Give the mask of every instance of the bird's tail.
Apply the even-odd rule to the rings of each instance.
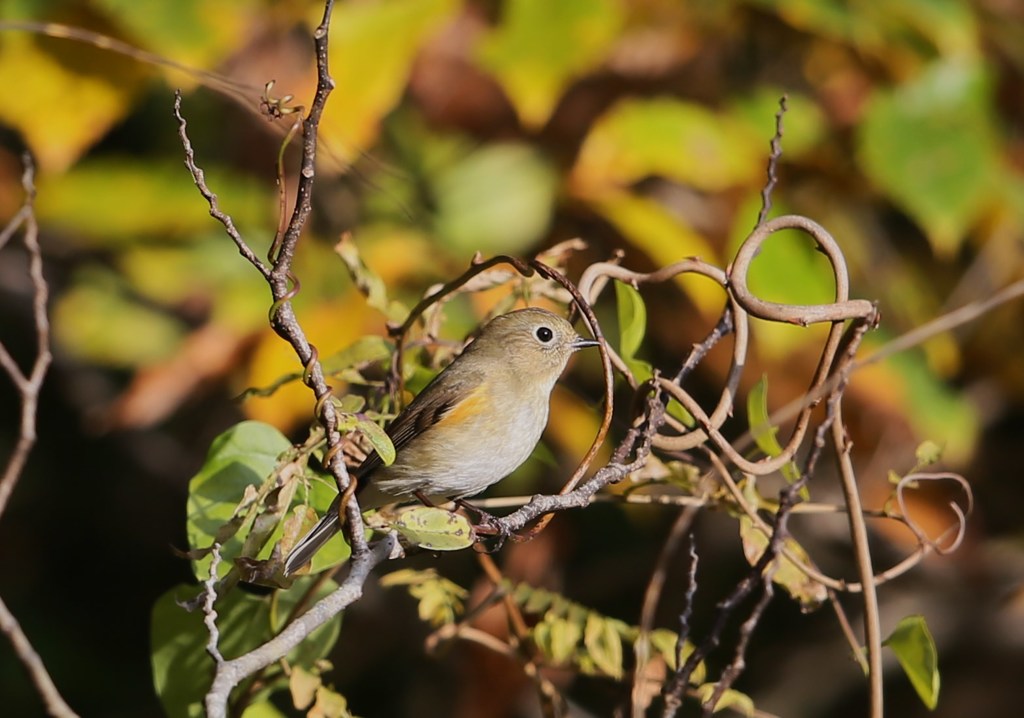
[[[340,530],[339,515],[335,501],[313,529],[297,543],[285,560],[284,567],[284,574],[288,576],[299,569],[311,560],[314,554],[330,539]]]

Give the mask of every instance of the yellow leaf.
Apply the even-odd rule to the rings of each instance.
[[[537,129],[547,121],[566,87],[573,79],[599,64],[603,60],[621,32],[625,16],[623,5],[616,0],[512,0],[504,4],[502,21],[496,30],[482,42],[478,54],[481,64],[497,78],[514,104],[523,123]]]
[[[320,677],[307,671],[300,666],[293,666],[291,675],[289,679],[289,686],[294,707],[301,710],[310,706],[315,699],[317,690],[321,684]]]
[[[62,294],[56,302],[53,314],[54,336],[61,348],[78,357],[104,365],[127,368],[148,364],[166,359],[174,353],[185,333],[185,326],[175,317],[134,300],[117,277],[107,271],[88,268],[77,272],[74,286]]]
[[[661,176],[710,192],[720,191],[734,186],[757,183],[763,175],[767,144],[758,138],[745,123],[727,114],[712,112],[703,107],[671,98],[622,100],[597,121],[584,141],[572,172],[572,189],[579,195],[588,196],[631,184],[650,176]]]
[[[549,625],[550,635],[550,655],[552,663],[556,665],[567,665],[572,658],[579,642],[583,635],[583,628],[579,622],[551,615],[545,617],[545,623]]]
[[[772,581],[783,587],[801,605],[801,609],[806,612],[813,611],[827,599],[826,589],[823,585],[807,576],[796,564],[780,553],[773,561],[774,570]],[[740,519],[740,531],[744,552],[750,565],[755,565],[769,544],[769,538],[756,528],[749,517],[743,516]],[[797,541],[787,536],[783,541],[783,548],[802,561],[804,565],[812,565],[809,555]]]
[[[108,55],[97,49],[62,42],[59,53],[46,51],[32,36],[7,32],[0,44],[0,85],[6,94],[0,105],[0,121],[18,130],[31,148],[41,171],[60,172],[66,169],[125,115],[139,86],[142,73],[130,62]]]
[[[587,616],[584,634],[584,641],[589,657],[600,671],[614,678],[620,678],[623,673],[623,655],[621,639],[611,620],[594,612],[590,612]]]
[[[380,319],[376,312],[369,310],[362,298],[350,292],[333,301],[322,302],[316,307],[298,310],[300,321],[310,340],[317,348],[321,358],[325,358],[354,342],[367,332],[376,333],[380,331]],[[313,420],[314,397],[310,389],[300,382],[291,382],[282,386],[270,396],[251,398],[244,403],[244,410],[249,417],[265,422],[286,431],[301,422]],[[280,377],[302,369],[292,348],[268,328],[262,332],[255,349],[246,375],[243,379],[243,386],[269,386]],[[344,389],[340,381],[330,381],[336,391]]]
[[[167,0],[142,3],[131,0],[90,0],[90,4],[102,9],[133,37],[145,42],[147,50],[170,57],[177,62],[199,68],[215,66],[233,52],[248,38],[252,36],[252,24],[260,19],[256,15],[264,6],[257,0],[234,0],[230,3],[211,3],[204,0]],[[183,73],[175,73],[173,79],[175,86],[179,85],[181,79],[188,81],[192,79]]]
[[[381,120],[398,102],[404,91],[413,62],[424,41],[458,8],[455,0],[391,0],[387,2],[346,3],[336,8],[331,25],[330,68],[336,85],[332,102],[326,107],[320,126],[321,137],[335,156],[351,159],[376,140]]]

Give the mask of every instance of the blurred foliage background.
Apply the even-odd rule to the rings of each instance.
[[[1024,274],[1024,6],[1008,0],[895,0],[883,4],[802,0],[364,0],[339,3],[332,24],[331,67],[337,86],[321,126],[324,147],[313,225],[297,256],[299,318],[324,356],[375,333],[432,285],[461,273],[475,252],[528,255],[575,236],[588,243],[569,264],[578,268],[623,249],[627,266],[645,271],[694,254],[724,267],[756,219],[778,97],[790,98],[775,211],[804,213],[830,229],[848,255],[855,296],[879,301],[884,323],[868,340],[873,348],[959,305],[985,298]],[[291,351],[267,329],[268,291],[212,220],[186,172],[171,112],[171,88],[183,87],[191,137],[210,184],[254,248],[268,248],[278,216],[275,163],[292,116],[271,121],[257,112],[265,83],[276,80],[268,94],[307,104],[315,82],[309,33],[321,13],[316,2],[161,0],[5,0],[0,15],[0,217],[9,218],[21,203],[19,150],[27,145],[38,161],[38,201],[57,357],[40,409],[40,442],[0,527],[0,591],[38,648],[69,703],[84,715],[135,716],[159,713],[149,671],[148,615],[158,596],[191,574],[168,546],[184,546],[185,491],[212,438],[241,418],[258,418],[294,435],[311,420],[311,397],[301,385],[239,403],[233,397],[297,369]],[[915,445],[926,437],[944,446],[944,464],[967,475],[979,500],[964,549],[882,589],[883,631],[909,612],[925,614],[939,645],[944,692],[935,715],[1008,715],[1019,706],[1019,667],[1024,657],[1024,486],[1019,449],[1024,430],[1024,307],[1019,300],[855,375],[847,412],[867,505],[879,507],[888,491],[886,471],[911,468]],[[400,592],[371,589],[347,619],[335,656],[337,685],[360,715],[531,716],[532,699],[520,670],[503,659],[464,645],[439,657],[425,657],[413,604]],[[671,511],[597,506],[559,518],[538,540],[502,550],[507,573],[633,623]],[[866,690],[828,611],[805,617],[787,599],[776,600],[754,642],[742,688],[764,709],[783,715],[862,715]],[[687,280],[643,291],[650,316],[644,358],[670,369],[716,320],[723,297],[709,283]],[[833,287],[825,262],[801,236],[776,237],[754,265],[753,288],[767,298],[800,303],[828,301]],[[755,359],[745,386],[768,374],[773,407],[801,396],[816,361],[820,331],[754,324]],[[583,358],[554,400],[546,453],[568,467],[593,435],[600,384],[596,362]],[[743,571],[742,551],[726,517],[701,517],[698,620]],[[29,290],[24,254],[10,242],[0,253],[0,336],[16,356],[30,357]],[[175,62],[216,73],[219,81],[15,25],[27,19],[91,30]],[[373,308],[359,295],[333,248],[345,230],[398,304]],[[807,526],[807,544],[831,570],[851,576],[841,517]],[[0,650],[0,693],[15,715],[34,715],[40,707],[6,646]],[[580,677],[570,693],[584,709],[607,716],[625,695],[620,685]],[[445,333],[460,340],[499,298],[486,293],[453,305]],[[535,460],[503,492],[551,491],[565,473]],[[419,560],[468,587],[478,577],[471,555]],[[0,450],[9,451],[18,422],[13,391],[0,385]],[[926,712],[896,671],[887,696],[893,716]],[[881,565],[895,561],[913,540],[880,525],[875,549]],[[726,352],[714,352],[697,373],[712,398],[727,366]],[[657,625],[673,627],[684,587],[676,576],[667,587]],[[922,524],[940,528],[949,520],[940,495],[917,506]],[[816,500],[837,500],[838,489],[825,474],[811,486]]]

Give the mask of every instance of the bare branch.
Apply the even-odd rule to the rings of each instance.
[[[9,638],[18,658],[26,669],[36,689],[42,698],[48,714],[57,718],[77,718],[77,714],[65,702],[48,673],[41,659],[21,629],[20,625],[0,597],[0,630]]]
[[[33,290],[32,310],[36,341],[35,356],[27,375],[0,342],[0,363],[15,387],[20,399],[20,418],[18,439],[0,477],[0,516],[4,512],[37,439],[36,427],[39,395],[52,359],[50,348],[50,327],[47,313],[48,285],[43,275],[42,254],[38,239],[38,226],[34,211],[35,188],[34,181],[34,164],[30,155],[25,152],[23,159],[22,185],[26,195],[22,207],[0,233],[0,248],[23,226],[23,241],[29,259],[29,275]],[[50,715],[65,718],[77,716],[61,696],[38,654],[5,603],[0,598],[0,629],[8,638]]]
[[[0,478],[0,516],[3,513],[29,455],[36,442],[36,420],[39,394],[52,359],[50,348],[49,320],[47,314],[48,286],[44,277],[41,251],[38,239],[38,227],[34,212],[34,164],[27,152],[23,157],[24,169],[22,177],[25,198],[23,206],[3,231],[0,247],[24,224],[23,242],[29,257],[29,274],[33,289],[33,316],[36,338],[36,353],[31,367],[27,374],[22,371],[4,346],[0,343],[0,365],[4,368],[20,396],[21,408],[18,440]]]

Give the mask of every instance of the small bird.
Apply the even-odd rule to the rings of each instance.
[[[429,500],[456,500],[475,495],[512,473],[531,455],[547,424],[551,391],[574,351],[600,343],[580,337],[566,320],[540,308],[527,308],[495,317],[450,365],[435,377],[386,430],[396,449],[396,460],[388,467],[374,450],[353,473],[359,480],[359,504],[363,510],[378,508],[414,495]],[[337,497],[319,523],[296,545],[285,560],[284,572],[287,576],[302,567],[340,528]]]

